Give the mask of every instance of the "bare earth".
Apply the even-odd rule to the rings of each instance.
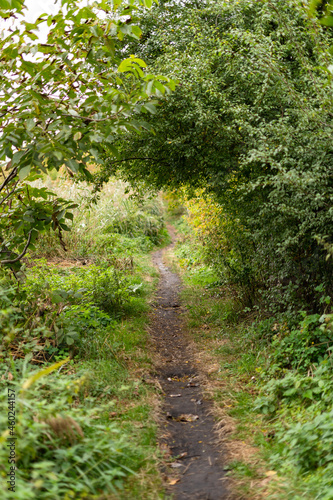
[[[154,307],[152,325],[152,334],[155,351],[160,361],[157,368],[159,381],[165,394],[161,435],[161,447],[170,450],[172,457],[178,457],[176,461],[172,464],[176,479],[169,481],[175,484],[168,489],[174,500],[226,500],[228,496],[222,457],[216,445],[217,439],[214,428],[214,420],[210,413],[210,403],[204,399],[200,385],[200,378],[191,347],[182,330],[181,312],[179,298],[181,283],[180,278],[163,264],[163,249],[154,254],[154,263],[159,268],[161,276],[157,297]]]

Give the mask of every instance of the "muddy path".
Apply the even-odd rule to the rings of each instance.
[[[160,280],[156,300],[153,307],[151,328],[153,343],[157,360],[157,375],[165,396],[162,419],[160,445],[170,453],[171,457],[179,457],[172,464],[172,478],[169,482],[168,492],[173,500],[226,500],[228,495],[223,467],[223,459],[216,445],[217,439],[214,429],[215,422],[210,412],[210,403],[205,400],[201,387],[201,377],[197,367],[193,347],[182,328],[181,307],[179,296],[181,284],[180,278],[167,267],[163,261],[164,249],[154,253],[153,260],[160,272]]]

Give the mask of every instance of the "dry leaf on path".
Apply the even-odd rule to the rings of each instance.
[[[198,415],[188,414],[183,414],[178,417],[174,419],[174,420],[182,422],[191,422],[195,421],[199,419]]]

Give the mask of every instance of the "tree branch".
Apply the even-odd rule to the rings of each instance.
[[[0,202],[0,207],[15,191],[19,181],[18,180],[15,184],[15,185],[12,191],[9,192]]]
[[[27,242],[21,254],[19,255],[14,259],[9,259],[1,261],[0,262],[1,265],[6,264],[12,264],[18,262],[26,253],[30,244],[32,234],[32,230],[30,230],[29,233]]]
[[[0,193],[6,185],[17,175],[17,171],[18,171],[17,167],[13,167],[15,168],[13,169],[0,187]]]
[[[119,160],[112,161],[112,164],[126,161],[137,160],[150,160],[155,162],[159,162],[168,164],[168,161],[165,159],[156,158],[148,157],[133,157],[131,158],[126,158]]]

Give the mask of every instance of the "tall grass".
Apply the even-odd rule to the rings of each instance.
[[[96,498],[158,498],[161,487],[156,465],[156,426],[151,416],[155,390],[146,384],[137,373],[149,372],[151,368],[147,345],[147,299],[152,291],[156,271],[150,264],[149,250],[166,237],[161,201],[157,198],[135,199],[126,193],[128,186],[120,181],[110,182],[96,198],[90,188],[84,184],[74,183],[60,177],[43,182],[50,190],[77,203],[71,230],[63,235],[67,250],[63,249],[53,232],[41,234],[34,248],[30,249],[23,280],[17,284],[9,270],[0,269],[0,468],[1,498],[10,498],[6,482],[9,471],[7,441],[8,386],[16,390],[17,406],[16,431],[18,440],[16,450],[16,490],[11,498],[46,500]],[[26,381],[37,379],[35,383],[24,389]],[[56,363],[53,373],[48,372],[51,363]],[[60,369],[58,363],[65,360]]]
[[[163,210],[162,201],[157,197],[150,197],[143,199],[134,198],[129,191],[129,185],[119,180],[112,180],[104,188],[102,192],[97,195],[85,183],[74,183],[64,179],[60,179],[56,181],[48,180],[48,187],[64,198],[69,199],[78,204],[78,208],[74,210],[74,217],[70,232],[63,233],[66,250],[60,245],[56,234],[52,232],[41,234],[38,239],[34,253],[40,257],[96,258],[97,256],[107,258],[112,254],[130,255],[138,249],[145,251],[152,249],[154,245],[159,244],[166,238],[166,232],[164,228]]]

